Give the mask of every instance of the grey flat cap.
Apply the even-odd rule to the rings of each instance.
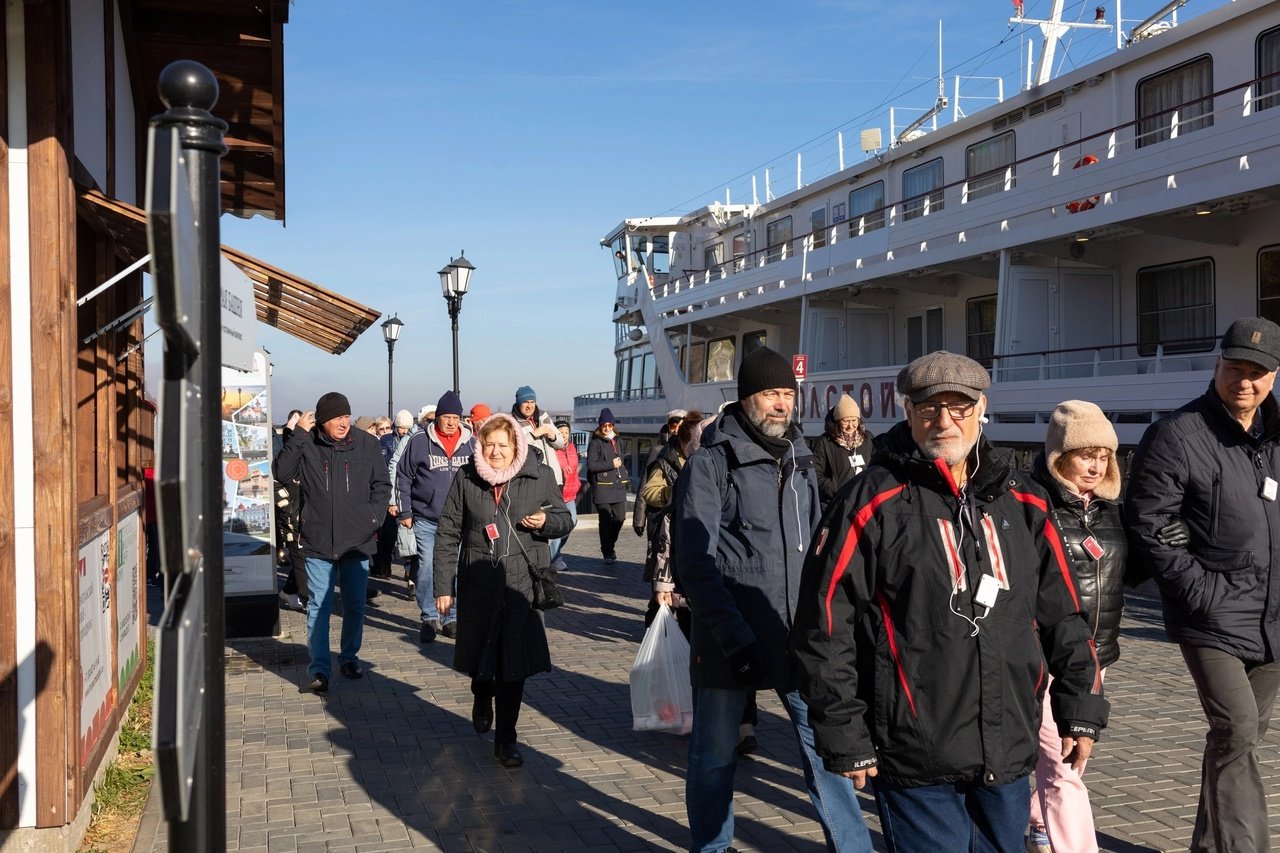
[[[1229,360],[1243,360],[1257,364],[1269,372],[1276,371],[1280,363],[1280,326],[1269,320],[1262,318],[1241,318],[1231,324],[1221,341],[1221,356]]]
[[[990,385],[990,375],[978,362],[965,356],[944,351],[936,351],[915,359],[900,371],[896,380],[896,390],[914,403],[918,403],[938,393],[945,392],[956,392],[976,401]]]

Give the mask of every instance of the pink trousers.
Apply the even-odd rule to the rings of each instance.
[[[1036,769],[1036,789],[1031,801],[1031,825],[1045,825],[1053,853],[1098,853],[1098,844],[1087,789],[1079,774],[1062,760],[1062,740],[1051,712],[1049,694],[1047,689],[1043,701],[1041,728],[1039,732],[1040,749]]]

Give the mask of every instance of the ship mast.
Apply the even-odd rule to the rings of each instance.
[[[1043,34],[1044,41],[1034,76],[1029,67],[1026,88],[1030,89],[1046,84],[1053,77],[1053,66],[1058,46],[1064,34],[1071,29],[1110,29],[1112,25],[1105,21],[1105,8],[1099,5],[1095,11],[1095,20],[1091,22],[1065,22],[1061,19],[1066,0],[1054,0],[1049,18],[1044,20],[1024,18],[1022,14],[1023,4],[1015,0],[1014,4],[1015,16],[1009,20],[1011,25],[1038,26]]]

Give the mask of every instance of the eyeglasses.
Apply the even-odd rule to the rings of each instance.
[[[976,402],[970,401],[942,404],[934,403],[914,405],[914,412],[921,420],[930,421],[937,419],[943,409],[947,410],[951,418],[956,421],[967,419],[973,412],[976,406]]]

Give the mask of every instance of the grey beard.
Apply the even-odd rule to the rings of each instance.
[[[787,432],[788,422],[777,424],[768,421],[766,412],[757,410],[753,405],[746,413],[750,421],[763,435],[773,438],[784,438]]]
[[[939,448],[935,447],[931,441],[920,447],[926,458],[935,459],[941,458],[949,467],[957,465],[969,456],[977,442],[975,441],[964,448],[962,453],[958,452],[954,453],[957,458],[953,458],[945,453]]]

